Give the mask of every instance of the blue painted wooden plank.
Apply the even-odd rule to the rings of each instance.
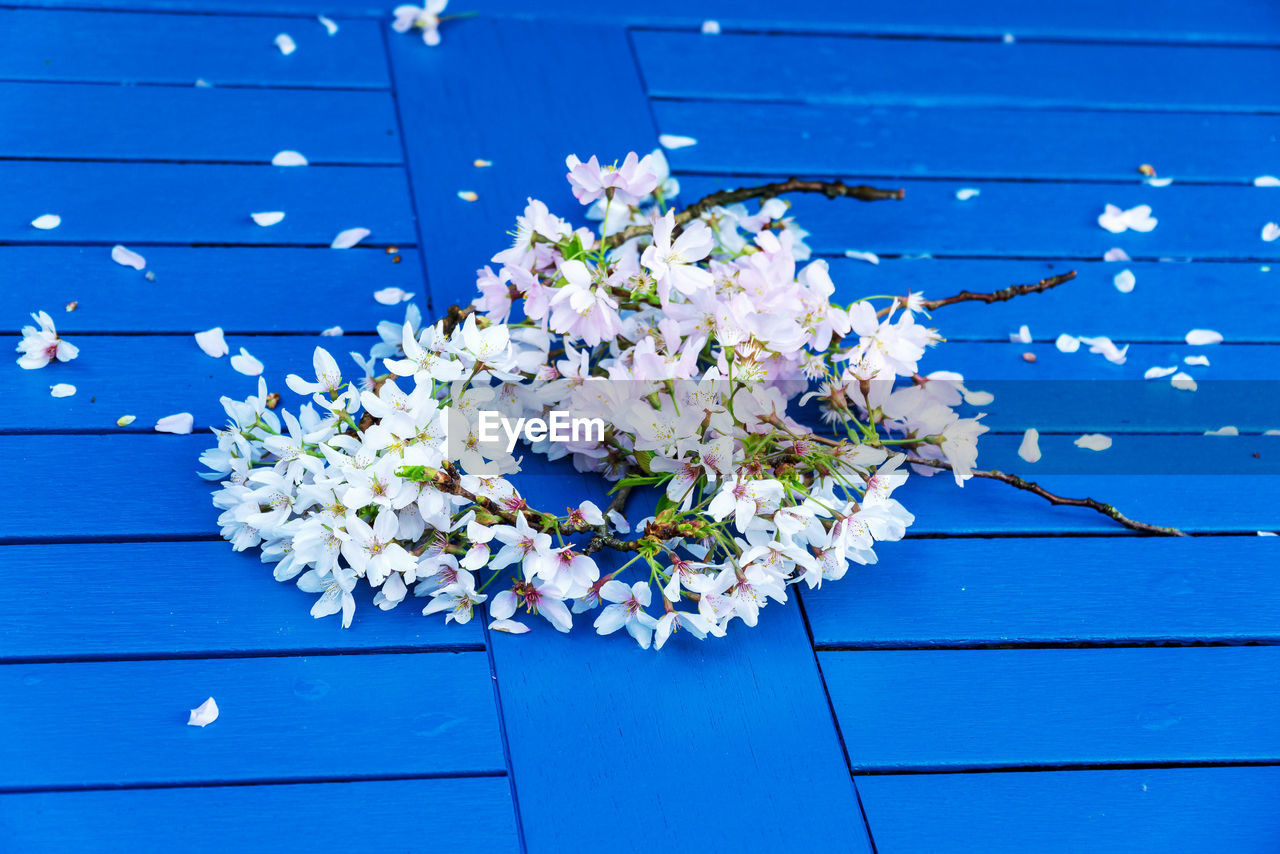
[[[1136,167],[1147,162],[1174,180],[1246,182],[1274,170],[1280,146],[1273,131],[1275,118],[1261,115],[1040,110],[1030,116],[1025,110],[938,106],[878,106],[853,110],[846,106],[710,101],[657,101],[652,106],[661,132],[694,137],[699,144],[670,151],[672,166],[683,171],[837,174],[850,169],[861,175],[905,175],[925,177],[1141,180]]]
[[[334,38],[314,19],[146,14],[86,11],[53,12],[35,9],[0,9],[0,79],[157,83],[193,86],[199,79],[215,85],[286,86],[332,86],[348,88],[386,88],[388,80],[379,22],[349,21]],[[279,33],[288,33],[298,46],[295,52],[285,57],[273,42]]]
[[[425,308],[425,284],[417,251],[403,248],[396,256],[382,251],[335,251],[325,248],[148,247],[143,251],[150,268],[157,271],[155,283],[132,269],[112,263],[108,247],[12,246],[2,249],[6,275],[0,282],[0,303],[11,308],[0,320],[5,331],[15,333],[27,320],[25,312],[40,309],[49,311],[61,333],[70,336],[80,332],[193,332],[219,325],[229,332],[317,332],[340,324],[348,333],[370,333],[382,319],[402,320],[403,308],[381,306],[371,296],[375,290],[392,285],[417,295],[417,304]],[[329,340],[327,346],[339,353],[366,346],[364,339]],[[248,282],[263,298],[234,298]],[[287,311],[269,308],[285,294],[291,295]],[[64,310],[73,300],[78,304],[74,312]]]
[[[937,259],[884,259],[879,266],[840,257],[829,259],[838,301],[851,301],[867,294],[922,292],[929,298],[940,298],[964,291],[989,292],[1014,284],[1030,283],[1074,269],[1078,278],[1052,291],[989,305],[977,302],[955,304],[934,312],[932,321],[951,342],[970,340],[1005,341],[1025,323],[1037,341],[1054,341],[1060,333],[1076,334],[1105,325],[1105,334],[1119,342],[1182,342],[1190,327],[1211,328],[1220,331],[1228,342],[1278,342],[1280,333],[1272,319],[1280,310],[1279,268],[1257,263],[1190,263]],[[1126,268],[1135,275],[1136,288],[1126,295],[1114,287],[1114,277]],[[1205,297],[1230,292],[1256,310],[1240,311],[1234,300]]]
[[[142,790],[39,793],[0,795],[0,831],[15,850],[101,852],[162,850],[192,852],[258,851],[267,849],[328,851],[351,850],[407,851],[420,849],[424,837],[451,849],[494,853],[519,851],[508,781],[503,777],[438,779]],[[335,817],[336,804],[377,804],[378,820]],[[466,822],[433,822],[423,811],[428,804],[430,814],[467,816]]]
[[[1166,648],[820,652],[819,659],[855,772],[861,770],[941,770],[1113,763],[1200,762],[1276,762],[1280,757],[1275,669],[1280,662],[1280,647],[1188,647]]]
[[[1238,768],[1158,769],[860,777],[858,783],[879,850],[899,854],[1018,854],[1029,851],[1063,854],[1085,851],[1123,851],[1132,854],[1163,854],[1174,851],[1202,854],[1263,854],[1274,851],[1280,832],[1280,820],[1273,806],[1280,791],[1280,769],[1270,767]]]
[[[960,41],[731,34],[709,39],[696,32],[636,31],[633,40],[649,94],[660,97],[771,100],[854,105],[872,104],[1049,107],[1237,112],[1274,111],[1280,104],[1276,96],[1256,83],[1274,72],[1275,62],[1269,51],[1207,46]],[[741,70],[759,63],[767,56],[770,74],[743,74]]]
[[[0,667],[0,686],[8,701],[0,706],[0,722],[6,731],[24,734],[0,744],[0,788],[99,787],[139,784],[187,784],[226,781],[333,779],[369,776],[450,775],[500,772],[505,768],[487,656],[480,652],[37,664],[11,664]],[[220,718],[205,728],[187,726],[188,712],[211,695],[219,705]]]
[[[281,150],[301,150],[311,163],[399,164],[403,158],[392,99],[386,92],[92,85],[88,84],[8,83],[0,100],[0,156],[9,158],[142,159],[267,163]]]
[[[802,595],[815,644],[828,646],[905,647],[1064,643],[1164,643],[1280,641],[1280,581],[1273,569],[1278,549],[1268,538],[1205,537],[1156,539],[1060,537],[1027,539],[920,539],[879,546],[879,564],[852,568],[843,580]]]
[[[631,149],[646,153],[658,144],[624,30],[562,22],[473,20],[456,23],[438,49],[426,50],[417,38],[392,38],[389,47],[420,222],[419,228],[437,308],[472,300],[476,272],[494,254],[510,245],[510,233],[529,196],[541,199],[561,215],[581,220],[581,208],[568,191],[564,162],[569,153],[620,161]],[[608,121],[599,121],[575,99],[564,97],[564,70],[546,57],[573,55],[576,66],[590,69],[591,86],[608,93]],[[535,134],[498,131],[494,117],[506,128],[539,128]],[[478,193],[479,200],[471,204],[456,197],[463,189]],[[493,161],[491,167],[477,168],[472,165],[477,158]]]
[[[811,197],[792,197],[793,215],[813,235],[808,241],[815,251],[840,255],[853,248],[888,255],[933,255],[1099,259],[1115,246],[1140,259],[1177,258],[1280,259],[1280,242],[1263,242],[1259,235],[1264,224],[1274,219],[1278,197],[1267,188],[1178,184],[1164,188],[1111,184],[1069,184],[893,180],[880,185],[905,188],[905,200],[871,204]],[[1126,209],[1149,204],[1158,223],[1150,233],[1127,232],[1113,235],[1096,222],[1107,203]],[[770,179],[757,176],[681,176],[682,199],[693,200],[720,189],[758,185]],[[980,188],[981,195],[964,202],[954,196],[961,188]]]
[[[25,572],[27,567],[74,567],[74,572],[41,572],[40,595],[18,597],[0,615],[0,662],[9,659],[194,655],[385,648],[421,649],[482,643],[480,621],[460,626],[421,616],[421,600],[412,599],[389,613],[373,607],[367,588],[362,588],[352,626],[343,631],[336,619],[316,620],[307,613],[315,597],[271,578],[274,565],[260,562],[257,551],[236,553],[224,542],[55,544],[0,547],[0,564],[13,572]]]
[[[529,851],[594,850],[624,831],[627,849],[645,850],[677,844],[683,850],[771,850],[870,851],[853,787],[841,753],[798,609],[793,605],[765,611],[757,628],[734,627],[727,639],[699,641],[678,633],[660,653],[640,649],[626,637],[598,637],[581,625],[565,638],[538,618],[533,631],[523,637],[494,636],[492,640],[515,783]],[[691,820],[687,788],[659,783],[692,776],[715,795],[714,820]],[[822,821],[780,822],[761,818],[793,808],[795,792],[803,790],[807,814],[824,816]],[[618,805],[644,803],[637,820],[628,819]],[[572,820],[558,820],[570,792],[574,803]]]
[[[0,183],[8,189],[0,201],[0,241],[42,242],[306,244],[328,246],[340,231],[358,226],[373,231],[366,244],[413,243],[412,210],[402,169],[391,167],[289,167],[195,164],[40,162],[0,162]],[[251,221],[251,212],[284,211],[287,217],[277,225],[262,228]],[[47,212],[62,216],[62,224],[54,230],[40,231],[29,225],[30,220]]]

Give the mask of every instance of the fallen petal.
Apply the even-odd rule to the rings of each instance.
[[[276,166],[304,166],[308,165],[308,161],[300,152],[292,150],[282,150],[273,157],[271,163]]]
[[[342,326],[334,326],[321,331],[319,335],[326,337],[333,337],[342,336],[344,332]]]
[[[1261,531],[1257,531],[1256,534],[1261,537],[1269,537],[1280,536],[1277,532]]]
[[[219,710],[214,698],[210,697],[197,708],[190,710],[188,725],[195,726],[204,727],[213,722],[219,717]]]
[[[1064,333],[1059,335],[1055,342],[1055,346],[1060,352],[1067,353],[1073,353],[1079,350],[1080,344],[1080,340],[1073,336]]]
[[[296,42],[286,33],[281,33],[275,37],[275,44],[283,55],[287,56],[296,51]]]
[[[1195,391],[1198,387],[1195,381],[1189,374],[1179,371],[1171,378],[1171,384],[1175,389],[1187,391]]]
[[[339,30],[339,25],[331,19],[323,15],[318,15],[317,18],[318,22],[325,28],[329,36],[334,36]]]
[[[76,386],[65,383],[59,383],[51,386],[50,391],[51,396],[57,398],[62,398],[72,396],[76,394]]]
[[[877,266],[880,262],[879,256],[874,253],[855,250],[846,250],[844,253],[845,257],[856,260],[860,260]]]
[[[1166,377],[1177,372],[1177,367],[1150,367],[1144,374],[1144,379],[1156,379]]]
[[[694,137],[668,134],[662,134],[658,136],[660,144],[666,149],[671,150],[697,145],[697,141]]]
[[[477,168],[485,168],[489,167],[493,165],[492,161],[485,159],[478,158],[473,161],[473,166]]]
[[[980,195],[980,189],[974,188],[962,188],[955,191],[955,196],[958,200],[965,201]]]
[[[372,232],[365,228],[351,228],[340,232],[334,239],[331,244],[331,248],[338,249],[347,249],[353,247],[366,237]]]
[[[1027,429],[1018,450],[1018,456],[1027,462],[1032,463],[1038,462],[1041,458],[1041,453],[1038,443],[1039,434],[1035,428]]]
[[[963,395],[965,403],[974,406],[984,406],[994,402],[994,394],[984,391],[972,391],[964,390]]]
[[[118,418],[116,422],[118,426],[123,427],[128,426],[136,420],[136,416],[132,415],[125,415]]]
[[[1116,261],[1123,262],[1131,260],[1130,256],[1122,248],[1113,248],[1104,253],[1103,260],[1109,262]]]
[[[194,337],[199,347],[209,356],[217,358],[228,354],[229,348],[225,341],[223,328],[215,327],[211,329],[195,333]]]
[[[155,426],[157,432],[180,434],[188,434],[192,432],[194,419],[191,413],[183,412],[163,417],[158,420]]]
[[[490,622],[489,629],[512,634],[522,634],[529,631],[529,627],[517,621],[507,619],[501,619]]]
[[[271,212],[263,212],[251,213],[251,217],[256,224],[263,227],[272,226],[282,221],[285,217],[285,213],[280,211],[273,211]]]
[[[1111,437],[1101,434],[1086,434],[1076,439],[1073,444],[1078,447],[1096,451],[1102,451],[1108,449],[1112,446],[1112,441]]]
[[[479,195],[473,191],[459,191],[457,194],[459,198],[465,201],[472,202],[478,201]]]
[[[375,292],[372,297],[379,303],[385,305],[394,305],[412,299],[414,294],[405,291],[397,287],[388,287]]]
[[[1185,335],[1185,340],[1188,345],[1196,346],[1211,345],[1223,342],[1223,336],[1218,332],[1214,330],[1204,329],[1193,329]]]
[[[1237,427],[1228,425],[1214,430],[1205,431],[1204,435],[1209,436],[1239,436],[1239,431]]]
[[[1145,184],[1152,187],[1160,188],[1169,186],[1173,181],[1172,177],[1150,177],[1144,180]]]
[[[146,265],[144,257],[128,249],[122,245],[115,245],[111,251],[111,258],[117,263],[123,266],[127,266],[139,270],[143,270]]]
[[[1263,228],[1261,234],[1262,240],[1266,242],[1273,242],[1280,238],[1280,224],[1273,222],[1268,222]]]
[[[1024,324],[1019,328],[1018,332],[1011,334],[1010,337],[1011,342],[1020,343],[1032,343],[1033,339],[1028,326]]]
[[[1269,175],[1263,175],[1254,179],[1253,184],[1257,187],[1280,187],[1280,178]]]
[[[1116,289],[1122,293],[1129,293],[1133,291],[1136,283],[1136,279],[1134,275],[1130,270],[1126,269],[1114,277],[1113,281]]]
[[[1210,362],[1207,356],[1201,355],[1196,355],[1194,356],[1189,356],[1184,358],[1184,363],[1188,365],[1209,366]]]
[[[262,362],[251,355],[246,349],[242,347],[238,355],[231,357],[230,362],[233,369],[242,374],[249,376],[258,376],[262,373],[264,366]]]
[[[58,227],[61,223],[61,217],[55,214],[44,214],[34,219],[31,223],[32,226],[41,230],[50,230]]]
[[[701,32],[704,34],[709,34],[713,35],[721,33],[721,26],[717,20],[710,19],[704,21],[701,26]]]

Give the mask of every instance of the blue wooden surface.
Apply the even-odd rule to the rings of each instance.
[[[0,848],[19,850],[420,850],[427,844],[481,851],[1129,851],[1251,852],[1277,849],[1280,747],[1276,737],[1277,541],[1251,535],[1280,527],[1280,437],[1258,435],[1280,427],[1277,244],[1259,240],[1261,224],[1280,218],[1280,191],[1251,187],[1255,176],[1277,172],[1275,75],[1280,13],[1269,1],[865,4],[486,2],[478,18],[447,23],[439,49],[386,30],[387,6],[362,0],[29,0],[0,10],[0,326],[11,340],[30,310],[48,309],[83,355],[48,371],[3,373],[0,448],[10,481],[0,525],[0,564],[11,581],[0,627]],[[800,198],[794,208],[845,297],[870,292],[988,290],[1077,268],[1078,280],[1054,292],[995,306],[956,305],[935,315],[948,340],[925,367],[958,369],[995,395],[980,461],[1207,536],[1173,542],[1132,537],[1091,511],[1055,507],[997,484],[914,478],[899,494],[918,517],[911,540],[879,549],[881,560],[705,645],[679,635],[660,656],[587,631],[490,637],[479,621],[461,628],[362,603],[350,631],[308,617],[309,596],[271,580],[269,567],[219,541],[207,484],[192,474],[207,437],[154,435],[155,418],[190,410],[200,428],[220,423],[219,394],[249,394],[255,383],[197,349],[189,333],[217,325],[264,362],[270,383],[307,366],[319,330],[341,324],[333,350],[367,350],[375,323],[404,313],[372,301],[373,290],[398,285],[427,310],[463,300],[529,194],[571,213],[562,157],[652,149],[659,133],[695,136],[699,144],[668,153],[690,199],[709,189],[790,174],[839,175],[907,188],[906,202],[870,205]],[[1161,224],[1152,233],[1111,235],[1095,225],[1104,204],[1151,204]],[[1052,348],[1058,333],[1107,335],[1131,347],[1127,365]],[[1210,356],[1193,395],[1139,377],[1196,353]],[[534,499],[565,494],[564,471],[539,465],[521,483]],[[214,694],[223,716],[204,731],[184,726],[186,711]],[[117,241],[143,252],[155,281],[108,259]],[[366,249],[326,249],[340,229],[370,227]],[[1040,463],[1016,458],[1022,429],[1042,430]],[[1196,349],[1182,342],[1191,327],[1220,329],[1227,343]],[[1073,437],[1099,429],[1115,436],[1109,452],[1076,449]],[[280,148],[300,149],[314,165],[290,169],[267,165]],[[581,75],[599,96],[584,106],[565,94]],[[1168,188],[1141,186],[1139,163],[1175,180]],[[284,209],[282,224],[260,229],[247,215]],[[842,257],[849,248],[883,254],[878,267]],[[46,211],[64,217],[54,232],[27,225]],[[1138,277],[1130,295],[1110,282],[1125,267]],[[299,43],[287,58],[271,42],[282,31]],[[46,394],[60,380],[80,387],[68,400]],[[698,35],[702,20],[719,19],[724,35]],[[339,35],[328,37],[314,14],[337,18]],[[1200,435],[1230,422],[1240,438]],[[1139,260],[1103,264],[1113,246]],[[1036,343],[1008,342],[1027,323]],[[574,491],[599,487],[571,474]]]

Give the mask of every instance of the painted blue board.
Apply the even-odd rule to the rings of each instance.
[[[413,215],[403,170],[398,167],[290,167],[196,164],[142,163],[20,162],[0,162],[0,183],[8,190],[0,200],[0,241],[71,243],[163,243],[299,244],[328,246],[339,232],[354,227],[368,228],[372,233],[365,243],[375,245],[414,243]],[[251,212],[284,211],[286,218],[275,226],[259,227],[250,217]],[[59,228],[41,231],[28,224],[32,219],[50,212],[62,217]]]
[[[648,93],[658,97],[788,101],[804,103],[1046,107],[1225,112],[1276,111],[1280,99],[1255,83],[1274,73],[1278,64],[1271,51],[1227,47],[1118,44],[1051,43],[857,38],[847,37],[725,34],[720,38],[706,38],[698,33],[639,30],[632,35]],[[745,74],[741,71],[768,58],[769,74]]]
[[[847,302],[868,294],[921,292],[929,299],[943,298],[966,290],[985,294],[1011,285],[1032,283],[1074,269],[1077,279],[1053,290],[990,305],[979,302],[958,303],[933,312],[932,321],[949,341],[981,340],[1004,343],[1026,323],[1036,341],[1053,342],[1059,334],[1103,333],[1119,342],[1183,342],[1189,328],[1210,328],[1221,332],[1228,343],[1280,342],[1280,331],[1272,318],[1280,314],[1280,267],[1250,262],[1189,263],[947,259],[884,259],[878,266],[840,256],[828,259],[838,301]],[[1114,278],[1126,269],[1135,276],[1135,289],[1126,295],[1115,287]],[[1247,312],[1239,310],[1238,299],[1251,307]]]
[[[906,189],[904,201],[871,203],[807,196],[790,196],[794,218],[813,234],[807,241],[816,252],[840,255],[849,250],[871,251],[880,254],[1101,259],[1107,249],[1122,248],[1133,258],[1154,260],[1159,258],[1280,259],[1280,243],[1261,240],[1262,226],[1276,218],[1277,190],[1250,186],[1173,185],[1164,189],[1133,184],[1067,184],[893,180],[877,180],[882,187]],[[1110,233],[1097,224],[1107,203],[1126,209],[1146,203],[1159,223],[1151,232]],[[758,176],[681,176],[683,202],[687,203],[722,189],[760,185],[774,179]],[[962,202],[955,197],[957,189],[978,188],[982,195]]]
[[[694,137],[699,144],[670,151],[672,166],[683,171],[838,174],[851,168],[861,175],[907,175],[927,177],[1104,180],[1141,180],[1136,167],[1149,162],[1163,175],[1179,181],[1247,182],[1275,170],[1279,151],[1274,117],[1248,114],[1154,113],[951,107],[816,105],[712,101],[654,100],[654,115],[662,133]]]
[[[394,105],[387,92],[91,85],[58,83],[8,83],[0,100],[0,156],[11,158],[160,160],[268,163],[279,150],[300,150],[312,164],[399,164],[402,160],[402,143],[398,136]]]
[[[22,545],[0,547],[0,565],[18,574],[32,567],[68,567],[74,572],[39,572],[39,594],[17,597],[0,616],[0,661],[99,657],[184,656],[382,649],[408,650],[481,645],[481,622],[446,626],[442,617],[422,617],[423,600],[411,598],[389,613],[375,608],[368,587],[360,588],[352,627],[343,630],[337,617],[315,620],[308,612],[316,597],[272,578],[273,565],[260,562],[257,550],[235,553],[228,542],[148,543],[143,542]]]
[[[121,850],[207,852],[274,850],[343,850],[418,851],[425,838],[450,849],[489,854],[519,851],[509,784],[505,778],[451,778],[314,784],[231,786],[120,791],[50,792],[0,795],[0,833],[14,849],[29,852],[117,852]],[[376,821],[335,813],[335,805],[376,805]],[[435,821],[431,815],[467,815],[466,822]]]
[[[624,634],[601,638],[582,625],[566,638],[536,616],[532,631],[524,636],[491,635],[516,790],[529,851],[587,851],[617,846],[636,851],[675,845],[682,850],[751,850],[870,851],[856,798],[797,606],[766,608],[756,629],[734,626],[726,639],[699,641],[678,632],[660,652],[642,650]],[[714,813],[704,821],[685,781],[715,793]],[[804,792],[803,820],[783,821],[776,818],[795,808],[796,792]],[[572,818],[564,816],[565,798],[573,799]],[[619,842],[620,824],[625,826],[625,842]]]
[[[487,656],[482,652],[435,653],[25,664],[0,666],[0,723],[7,732],[23,734],[0,745],[0,789],[108,787],[124,785],[186,785],[219,781],[316,781],[371,777],[497,773],[505,768]],[[205,728],[187,726],[188,712],[211,696],[218,702],[220,718]]]
[[[1032,851],[1048,854],[1072,854],[1083,851],[1165,854],[1174,850],[1188,854],[1266,854],[1275,850],[1280,824],[1274,805],[1280,793],[1280,769],[1269,767],[1237,767],[859,777],[858,784],[879,851],[897,854],[1021,854]]]
[[[821,647],[955,647],[985,645],[1074,643],[1127,644],[1280,642],[1280,580],[1274,570],[1280,550],[1273,538],[1202,537],[1188,538],[1002,538],[984,539],[915,539],[878,546],[879,564],[851,568],[845,579],[802,594],[814,642]]]
[[[386,88],[388,78],[379,23],[350,21],[332,38],[316,19],[293,18],[172,15],[82,11],[54,12],[22,8],[0,10],[0,79],[173,84],[193,87],[198,79],[213,85]],[[280,32],[290,35],[298,47],[285,57],[273,42]]]
[[[420,234],[437,309],[472,300],[476,270],[509,245],[517,216],[523,212],[528,196],[540,199],[561,215],[579,221],[583,214],[565,179],[565,156],[575,152],[585,160],[594,154],[607,161],[620,160],[632,149],[644,153],[657,147],[656,135],[623,29],[594,27],[558,21],[500,21],[478,19],[458,22],[438,48],[426,50],[419,39],[390,38],[389,46],[417,208],[420,215]],[[607,120],[599,120],[576,99],[564,97],[565,70],[548,56],[573,57],[574,68],[590,69],[591,86],[608,93]],[[476,202],[461,201],[456,193],[469,190],[479,194]],[[472,164],[477,158],[492,161],[492,166],[477,169]]]
[[[1275,762],[1280,761],[1276,669],[1280,662],[1280,647],[1173,647],[1167,648],[856,651],[819,652],[818,656],[855,773],[862,770],[895,771],[1132,763]]]
[[[112,263],[108,246],[11,246],[0,248],[0,261],[7,273],[0,281],[1,328],[13,334],[30,321],[27,312],[47,309],[61,334],[71,336],[81,332],[167,332],[192,333],[219,325],[229,332],[318,333],[339,324],[349,333],[371,333],[382,320],[402,321],[405,308],[378,304],[372,292],[392,285],[417,296],[416,304],[425,308],[425,284],[417,251],[405,248],[393,256],[380,249],[335,251],[328,248],[146,247],[144,257],[157,275],[154,283],[135,270]],[[363,339],[328,341],[337,353],[364,346]],[[300,295],[290,300],[287,312],[269,307],[280,294]],[[248,283],[259,294],[278,295],[257,299],[240,297]],[[78,304],[74,312],[64,310],[73,301]]]

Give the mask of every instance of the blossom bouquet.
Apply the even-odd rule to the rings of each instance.
[[[1064,499],[1011,475],[975,469],[985,396],[950,371],[920,375],[917,361],[943,338],[926,322],[934,310],[963,300],[998,301],[1058,286],[1073,273],[992,292],[927,300],[920,294],[868,297],[838,306],[827,262],[813,259],[783,196],[801,192],[869,202],[902,199],[901,191],[797,179],[713,194],[682,208],[661,152],[609,166],[568,157],[568,181],[594,227],[573,224],[532,198],[516,223],[514,242],[479,271],[475,301],[427,325],[411,305],[402,324],[386,322],[370,355],[356,354],[348,376],[327,350],[315,349],[312,377],[288,376],[288,388],[311,399],[295,411],[280,411],[261,379],[256,396],[223,402],[231,421],[201,460],[221,486],[214,497],[223,534],[237,550],[258,547],[276,576],[318,596],[311,614],[352,620],[357,585],[368,584],[378,609],[395,608],[411,596],[426,598],[422,613],[465,624],[484,602],[492,630],[526,632],[533,614],[565,633],[580,613],[602,634],[624,629],[641,645],[662,647],[677,629],[695,637],[723,636],[735,617],[751,627],[767,602],[785,602],[794,583],[813,588],[841,579],[850,563],[874,563],[876,544],[901,539],[915,518],[893,495],[911,473],[993,477],[1059,502],[1092,506],[1130,528],[1167,534],[1091,499]],[[563,512],[526,500],[518,477],[528,453],[596,475],[612,487],[610,501],[575,500]]]

